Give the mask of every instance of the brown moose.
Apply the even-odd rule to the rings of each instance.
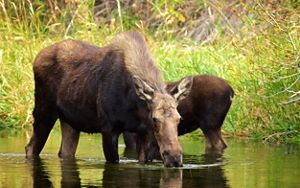
[[[35,104],[33,112],[34,121],[32,137],[25,148],[27,157],[38,156],[42,149],[55,122],[59,117],[62,131],[62,141],[59,153],[59,157],[74,156],[77,146],[80,132],[94,133],[102,132],[103,148],[106,160],[113,163],[119,161],[118,148],[118,135],[125,131],[136,133],[139,144],[138,151],[140,161],[144,162],[148,160],[149,147],[157,142],[159,146],[161,155],[165,166],[169,167],[182,165],[182,151],[177,134],[177,128],[180,120],[180,116],[176,109],[179,100],[183,99],[190,90],[193,81],[189,76],[174,86],[172,95],[167,92],[161,73],[150,54],[143,36],[138,32],[127,32],[117,35],[112,44],[102,47],[96,47],[80,41],[66,40],[59,42],[44,49],[37,55],[33,67],[35,83]]]
[[[177,109],[180,114],[182,118],[178,127],[178,135],[183,135],[191,132],[199,128],[201,129],[204,134],[206,143],[206,149],[209,150],[220,151],[224,150],[227,146],[221,132],[221,127],[231,105],[234,96],[234,92],[232,88],[226,81],[221,78],[215,76],[203,75],[193,76],[193,85],[191,90],[186,98],[179,102]],[[132,150],[136,148],[135,134],[126,132],[123,134],[126,147],[126,152],[130,152]],[[167,84],[167,91],[173,93],[172,89],[181,82],[181,80],[176,82],[170,83]],[[150,149],[152,157],[149,158],[157,158],[157,151],[155,151],[155,146]]]

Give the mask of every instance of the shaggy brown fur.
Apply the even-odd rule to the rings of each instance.
[[[37,56],[33,66],[35,82],[35,98],[33,134],[26,148],[26,156],[37,156],[41,151],[55,122],[59,117],[61,124],[63,137],[59,156],[74,156],[77,146],[80,131],[91,133],[102,132],[104,154],[108,162],[115,162],[119,160],[117,143],[119,134],[124,131],[135,132],[138,136],[140,161],[147,161],[148,149],[153,142],[158,142],[165,166],[182,166],[181,148],[176,134],[169,134],[177,130],[178,121],[180,117],[176,109],[177,101],[184,98],[191,88],[192,79],[186,79],[178,84],[179,88],[175,94],[176,98],[167,93],[161,74],[151,56],[147,47],[144,37],[139,32],[126,32],[119,34],[112,43],[104,47],[97,47],[80,41],[66,40],[57,43],[42,50]],[[166,113],[157,108],[158,104],[168,109]],[[153,118],[159,120],[154,122]]]

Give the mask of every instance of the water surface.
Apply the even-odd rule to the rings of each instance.
[[[0,132],[0,187],[6,188],[17,187],[111,187],[202,187],[273,187],[300,187],[300,145],[273,145],[242,140],[228,140],[229,147],[223,154],[217,153],[205,153],[204,147],[203,138],[191,139],[181,138],[182,146],[184,150],[184,166],[181,168],[164,168],[160,161],[156,161],[150,164],[145,165],[139,164],[135,159],[123,157],[124,146],[120,140],[119,152],[121,159],[120,164],[106,164],[104,158],[101,145],[101,135],[94,135],[82,134],[77,152],[76,159],[58,159],[57,154],[60,143],[60,133],[57,131],[53,131],[50,136],[43,151],[39,159],[29,160],[25,159],[24,148],[29,139],[30,135],[22,134],[16,134],[14,135]]]

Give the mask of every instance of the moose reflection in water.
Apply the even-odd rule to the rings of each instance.
[[[74,158],[70,158],[68,159],[64,159],[60,160],[61,168],[61,177],[62,175],[61,183],[61,187],[64,188],[74,188],[81,187],[81,183],[79,171],[78,166],[75,159]]]
[[[187,167],[171,169],[161,168],[157,166],[149,165],[136,165],[132,163],[127,163],[118,165],[109,163],[91,166],[90,164],[88,169],[84,164],[81,168],[76,159],[72,158],[66,159],[62,159],[60,163],[61,167],[61,187],[67,188],[80,187],[129,187],[127,188],[136,187],[171,187],[175,188],[188,187],[229,187],[227,183],[227,179],[224,174],[222,157],[222,153],[206,153],[201,156],[199,161],[199,156],[184,156],[184,160],[191,161],[198,161],[197,167]],[[38,158],[30,159],[30,165],[32,165],[32,175],[34,187],[53,187],[50,174],[43,160]],[[103,173],[93,174],[94,176],[99,177],[97,183],[90,183],[88,179],[81,178],[81,173],[95,169],[103,168],[104,169]]]
[[[81,183],[79,170],[75,159],[73,158],[67,158],[69,159],[64,159],[60,161],[61,171],[61,187],[64,188],[76,188],[81,187]],[[54,187],[54,186],[50,179],[50,174],[47,170],[47,167],[42,158],[37,157],[35,158],[28,159],[28,161],[32,168],[33,187],[38,188],[50,188]]]
[[[222,157],[222,153],[214,152],[210,152],[202,155],[199,164],[199,156],[184,156],[184,163],[188,163],[185,160],[191,160],[196,159],[192,162],[198,161],[197,167],[190,167],[179,169],[155,169],[148,168],[132,169],[123,168],[119,166],[115,166],[115,168],[110,168],[106,167],[103,176],[103,187],[129,187],[127,188],[136,187],[170,187],[174,188],[189,187],[210,187],[212,188],[229,187],[227,179],[224,174]]]
[[[53,187],[53,185],[51,181],[50,182],[50,177],[45,165],[43,162],[43,160],[38,157],[36,158],[28,159],[28,163],[30,166],[32,170],[33,186],[35,188],[41,188],[39,187],[48,188]]]
[[[198,164],[203,165],[203,168],[199,169],[185,169],[183,175],[183,179],[182,181],[183,187],[204,187],[219,188],[230,187],[228,183],[228,181],[224,173],[224,169],[223,168],[225,161],[225,159],[223,159],[223,152],[221,152],[214,150],[207,151],[209,150],[207,150],[205,154],[202,155],[200,161],[199,160],[199,156],[186,156],[183,158],[188,158],[189,162],[184,162],[186,163],[190,163],[190,164],[196,161],[199,161]]]
[[[118,138],[120,133],[127,131],[136,133],[139,142],[138,153],[140,162],[147,162],[149,158],[149,148],[152,144],[157,142],[159,146],[159,151],[165,166],[170,167],[182,166],[182,151],[177,134],[177,127],[180,120],[180,116],[176,108],[179,101],[183,99],[189,93],[193,80],[189,78],[184,79],[173,88],[171,94],[166,91],[162,76],[148,49],[145,38],[138,32],[127,32],[117,35],[112,43],[104,47],[96,47],[80,41],[70,40],[64,40],[42,50],[37,56],[33,65],[35,84],[35,105],[33,113],[34,120],[32,136],[25,149],[27,158],[38,156],[43,148],[48,137],[57,119],[61,121],[62,135],[62,140],[59,157],[74,157],[77,148],[80,131],[90,133],[102,133],[102,140],[104,154],[107,161],[115,163],[119,162],[118,147]]]

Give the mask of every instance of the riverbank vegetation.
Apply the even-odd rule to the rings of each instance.
[[[108,13],[104,11],[94,14],[94,2],[85,0],[62,7],[32,0],[10,1],[0,0],[0,129],[30,129],[32,121],[33,95],[33,84],[32,63],[35,57],[40,50],[58,41],[68,38],[86,41],[99,46],[108,44],[115,35],[123,30],[138,29],[146,34],[152,52],[164,75],[166,81],[175,81],[187,75],[206,74],[212,74],[226,79],[234,89],[235,93],[234,101],[223,127],[224,134],[228,136],[243,136],[275,142],[300,142],[300,5],[295,1],[286,1],[278,3],[270,1],[246,3],[242,1],[230,1],[231,4],[226,1],[176,1],[135,1],[116,1],[115,5],[110,6]],[[101,10],[101,3],[95,7]],[[197,132],[191,136],[201,133]]]

